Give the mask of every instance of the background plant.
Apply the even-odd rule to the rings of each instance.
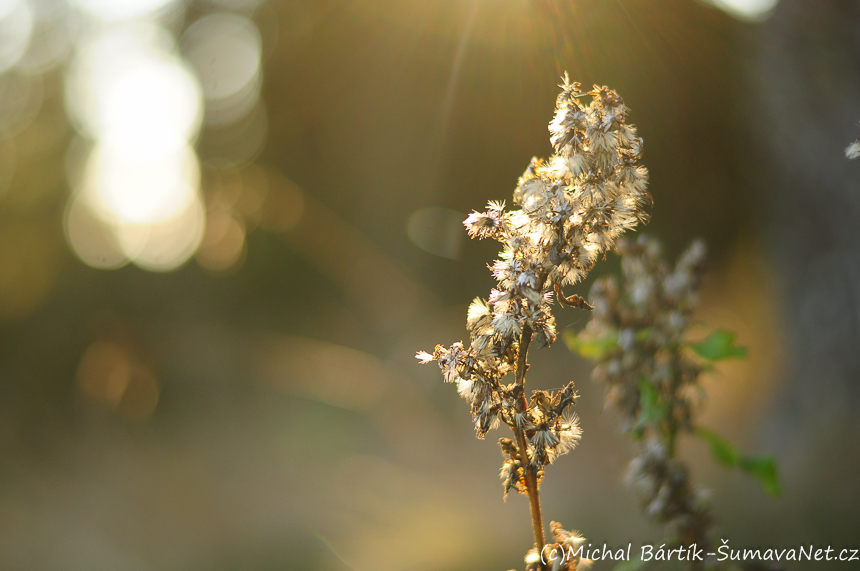
[[[696,418],[706,396],[699,382],[702,374],[712,369],[714,363],[724,359],[745,357],[746,350],[735,345],[734,335],[724,330],[713,330],[704,339],[692,341],[691,328],[697,325],[694,316],[705,258],[705,245],[700,241],[694,242],[672,267],[664,260],[659,242],[642,234],[636,241],[620,240],[615,248],[621,257],[621,282],[615,276],[598,279],[592,287],[590,297],[594,307],[592,318],[581,332],[564,336],[568,346],[581,355],[596,362],[592,378],[606,387],[606,407],[621,413],[621,427],[637,442],[638,454],[630,464],[626,479],[637,495],[647,518],[664,526],[669,543],[702,548],[707,552],[711,545],[709,535],[713,518],[691,481],[688,467],[677,456],[677,440],[682,433],[695,434],[708,443],[715,459],[724,465],[737,467],[757,477],[768,494],[775,496],[781,492],[775,464],[770,456],[744,457],[733,445],[713,431],[697,425]],[[715,567],[715,561],[690,562],[690,568]]]

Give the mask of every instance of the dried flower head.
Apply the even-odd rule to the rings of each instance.
[[[577,397],[572,381],[558,392],[534,391],[527,400],[524,386],[528,349],[532,341],[538,347],[551,345],[558,337],[551,305],[554,298],[564,305],[591,309],[580,296],[564,296],[562,287],[579,282],[591,269],[600,255],[610,249],[621,234],[646,220],[651,198],[647,191],[647,171],[638,164],[643,148],[633,126],[626,124],[628,110],[618,93],[598,85],[587,94],[565,76],[549,129],[555,154],[547,160],[533,159],[514,190],[513,203],[519,209],[505,210],[504,202],[490,202],[484,212],[472,212],[464,222],[469,237],[494,239],[502,243],[502,250],[490,269],[498,283],[486,299],[476,298],[468,309],[467,324],[471,339],[467,348],[461,341],[448,347],[438,345],[432,354],[420,351],[416,356],[422,363],[437,361],[446,382],[457,384],[458,392],[469,401],[477,437],[481,438],[500,422],[509,425],[517,438],[500,440],[504,461],[500,474],[506,495],[512,489],[530,495],[536,549],[544,544],[537,488],[544,468],[576,445],[581,434],[576,417],[567,411]],[[503,382],[507,374],[515,375],[512,383]]]
[[[551,346],[557,336],[551,305],[554,295],[564,304],[586,307],[581,298],[563,296],[560,286],[577,283],[587,274],[600,254],[611,248],[619,234],[648,218],[645,208],[651,200],[647,190],[647,171],[637,164],[643,146],[633,127],[625,123],[628,111],[619,95],[606,87],[596,87],[587,94],[565,77],[549,129],[556,154],[547,161],[534,159],[514,190],[514,203],[521,209],[506,211],[504,202],[491,201],[484,212],[472,212],[464,223],[470,237],[496,239],[504,248],[490,269],[499,283],[486,300],[477,297],[469,308],[466,322],[471,336],[469,347],[457,342],[449,348],[439,345],[432,354],[421,352],[416,356],[421,362],[438,361],[446,382],[457,383],[459,392],[470,401],[477,433],[480,438],[499,420],[511,426],[529,426],[530,432],[529,461],[542,466],[570,446],[571,438],[562,439],[559,418],[564,410],[517,405],[518,391],[501,383],[503,376],[515,372],[524,331],[537,346]],[[565,389],[565,406],[573,402],[573,387]],[[581,100],[587,95],[592,95],[589,104]]]
[[[699,393],[696,384],[702,369],[701,360],[694,357],[684,345],[683,340],[697,303],[698,289],[704,262],[705,247],[701,241],[694,242],[672,268],[663,260],[660,244],[655,240],[643,235],[635,241],[620,240],[616,249],[622,256],[622,287],[615,278],[598,279],[591,289],[591,299],[594,304],[592,319],[578,337],[577,343],[580,348],[599,352],[593,378],[608,385],[607,406],[622,412],[624,429],[635,431],[640,437],[646,431],[689,430]],[[653,394],[661,397],[665,410],[660,419],[664,426],[652,426],[641,404]]]
[[[646,517],[667,526],[668,535],[684,545],[706,546],[711,517],[698,500],[685,466],[674,457],[675,439],[680,431],[693,431],[693,421],[701,392],[697,384],[703,365],[683,341],[695,308],[705,252],[703,242],[694,242],[672,268],[664,261],[659,243],[643,234],[635,241],[620,240],[616,248],[622,257],[622,284],[612,277],[596,281],[590,293],[594,308],[591,321],[572,343],[581,353],[598,361],[592,376],[607,386],[606,405],[622,413],[622,425],[639,443],[639,452],[630,464],[626,482],[637,494]]]
[[[526,571],[539,571],[544,568],[550,571],[583,571],[591,567],[594,561],[582,557],[583,548],[586,540],[576,531],[565,531],[560,523],[553,521],[551,526],[554,542],[543,547],[541,553],[536,549],[530,550],[525,556]],[[540,566],[545,563],[545,567]]]

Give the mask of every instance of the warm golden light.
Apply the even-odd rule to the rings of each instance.
[[[236,14],[216,13],[202,18],[190,26],[183,36],[181,42],[182,52],[197,72],[206,102],[206,122],[212,124],[225,124],[233,122],[247,114],[258,100],[261,78],[260,64],[261,52],[261,39],[256,26],[247,18]]]
[[[105,268],[117,267],[129,261],[149,270],[169,271],[184,263],[194,252],[203,236],[205,216],[199,191],[199,163],[192,145],[199,129],[202,113],[202,96],[196,77],[173,52],[173,40],[167,30],[151,23],[108,28],[87,41],[70,68],[67,86],[67,103],[82,132],[97,141],[84,158],[78,155],[77,160],[85,161],[74,202],[67,212],[66,230],[69,240],[81,259],[94,267]]]
[[[148,15],[163,9],[176,1],[174,0],[68,0],[71,4],[75,5],[96,18],[107,21],[116,21],[133,19]]]
[[[752,21],[759,20],[766,18],[779,2],[779,0],[707,0],[708,2],[741,20],[748,20]]]
[[[173,40],[168,30],[151,23],[116,26],[97,33],[84,42],[69,70],[66,85],[67,105],[80,130],[86,135],[119,148],[126,154],[136,156],[170,152],[196,136],[202,112],[199,87],[195,77],[172,52]]]
[[[144,160],[122,153],[118,148],[103,144],[96,147],[90,156],[85,182],[87,194],[100,217],[111,222],[144,224],[153,223],[173,217],[185,209],[192,200],[196,200],[199,181],[199,168],[194,150],[186,146],[166,155]]]
[[[0,4],[0,36],[2,40],[0,44],[0,73],[12,68],[22,57],[28,48],[33,27],[33,14],[29,4],[24,0],[3,0]]]

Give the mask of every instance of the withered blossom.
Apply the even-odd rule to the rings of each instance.
[[[607,386],[606,406],[622,413],[622,427],[637,441],[638,455],[631,461],[626,477],[627,484],[636,492],[646,517],[665,526],[667,543],[707,552],[710,547],[709,533],[712,517],[691,480],[688,468],[676,455],[676,439],[682,433],[695,434],[709,443],[717,459],[724,464],[737,467],[759,479],[769,495],[780,495],[776,463],[768,456],[749,457],[743,455],[717,434],[697,425],[696,419],[704,393],[698,378],[717,360],[745,355],[745,350],[734,345],[734,334],[714,329],[704,341],[691,342],[688,335],[697,303],[705,255],[704,243],[696,241],[683,253],[673,267],[663,259],[659,242],[644,235],[634,241],[620,240],[615,247],[622,258],[622,279],[608,278],[597,280],[590,291],[594,308],[591,320],[582,332],[565,340],[583,355],[597,361],[592,377]],[[751,562],[723,563],[711,558],[689,559],[687,565],[690,570],[719,569],[759,569]]]
[[[592,287],[590,298],[594,306],[591,320],[578,337],[580,347],[601,347],[592,378],[608,385],[607,406],[621,412],[625,429],[644,435],[652,429],[642,417],[642,390],[653,390],[666,400],[666,414],[660,417],[665,434],[692,429],[691,418],[699,393],[696,384],[703,365],[683,343],[697,303],[698,289],[704,261],[705,248],[701,241],[694,242],[671,269],[663,259],[659,242],[644,235],[634,241],[620,240],[616,248],[622,258],[622,285],[613,277],[598,279]]]
[[[638,454],[629,465],[626,481],[639,498],[645,516],[667,527],[667,536],[686,546],[707,547],[711,517],[692,486],[687,468],[674,455],[677,434],[694,430],[694,419],[701,396],[698,379],[705,366],[684,341],[696,305],[705,252],[703,242],[694,242],[672,268],[664,261],[659,243],[643,234],[635,241],[620,240],[616,247],[622,258],[622,282],[613,277],[597,280],[590,291],[594,308],[591,320],[574,342],[581,352],[598,360],[592,377],[607,386],[606,406],[622,413],[622,427],[631,433],[638,442]],[[691,569],[705,568],[705,562],[690,562]]]
[[[564,296],[562,288],[582,281],[601,254],[612,248],[620,234],[647,220],[646,207],[652,202],[647,188],[647,170],[637,164],[643,147],[633,126],[626,124],[628,109],[618,94],[604,86],[585,93],[565,76],[549,129],[555,154],[547,160],[534,158],[518,182],[512,201],[518,209],[505,211],[504,202],[490,202],[484,212],[472,212],[463,224],[472,238],[492,238],[502,243],[502,250],[490,269],[498,284],[486,300],[475,298],[468,310],[469,347],[458,341],[449,348],[438,344],[433,353],[419,352],[416,356],[422,363],[437,360],[446,382],[457,383],[459,393],[469,401],[477,437],[481,438],[500,422],[510,426],[516,439],[500,439],[504,462],[500,473],[506,495],[512,488],[529,496],[536,551],[545,546],[538,491],[544,468],[576,445],[581,434],[576,416],[567,411],[577,397],[572,381],[558,392],[534,391],[528,400],[524,389],[528,347],[533,341],[538,347],[551,345],[557,337],[551,302],[590,310],[590,306],[579,296]],[[552,530],[558,543],[569,542],[572,535],[554,526]],[[575,559],[558,568],[573,571],[581,563]]]

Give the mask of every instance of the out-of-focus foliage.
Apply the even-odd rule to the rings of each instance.
[[[709,333],[707,337],[699,342],[688,344],[698,356],[710,361],[718,361],[729,358],[742,358],[746,357],[746,348],[735,346],[735,334],[729,331],[719,329],[715,329]]]
[[[778,469],[772,456],[758,456],[750,457],[742,456],[740,452],[732,443],[710,430],[698,426],[695,434],[706,441],[710,448],[713,458],[720,463],[729,467],[738,467],[743,471],[757,478],[768,495],[776,497],[781,494],[781,486],[779,482]]]

